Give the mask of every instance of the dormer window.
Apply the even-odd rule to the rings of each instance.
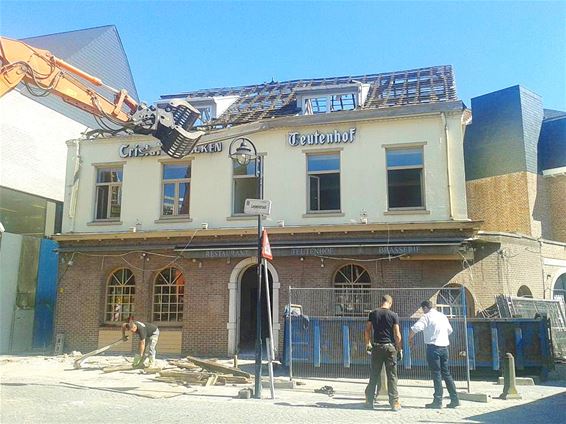
[[[200,116],[195,122],[194,126],[200,126],[206,124],[211,121],[212,117],[212,107],[210,106],[206,106],[204,107],[197,107],[198,110],[200,114]]]
[[[310,87],[298,88],[296,91],[298,104],[299,104],[304,115],[310,115],[333,112],[354,110],[365,102],[369,88],[369,84],[356,83],[331,86]]]
[[[162,96],[162,99],[172,100],[173,99],[180,99],[188,102],[199,111],[201,116],[195,122],[194,126],[197,127],[205,125],[210,125],[213,120],[220,117],[239,97],[237,96],[224,96],[202,97],[188,97],[181,95],[172,95],[168,96]],[[160,102],[157,106],[165,107],[167,103]]]

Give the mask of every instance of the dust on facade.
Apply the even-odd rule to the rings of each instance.
[[[566,123],[566,115],[545,119],[540,98],[521,87],[513,87],[472,100],[472,112],[457,98],[450,65],[371,75],[286,82],[167,95],[162,99],[186,98],[203,113],[197,125],[208,131],[195,153],[181,160],[154,155],[123,155],[124,149],[145,149],[154,142],[141,136],[69,141],[67,182],[62,234],[56,236],[62,257],[56,332],[64,334],[67,349],[89,350],[117,336],[117,324],[131,315],[158,323],[162,329],[161,352],[223,355],[252,351],[255,338],[256,253],[257,233],[254,218],[243,214],[245,198],[256,198],[258,183],[254,163],[243,166],[231,162],[226,143],[245,134],[259,148],[265,198],[272,201],[272,214],[266,222],[274,256],[269,266],[274,337],[282,347],[283,311],[289,300],[289,287],[337,288],[331,308],[336,315],[365,317],[372,305],[349,288],[446,287],[465,286],[469,315],[493,315],[495,294],[522,295],[551,299],[566,277],[566,235],[563,220],[566,159],[553,164],[565,140],[544,129],[557,120]],[[451,291],[438,290],[436,303],[451,312]],[[509,112],[496,120],[488,108]]]

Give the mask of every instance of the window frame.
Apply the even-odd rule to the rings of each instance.
[[[122,197],[124,178],[124,163],[115,164],[117,163],[112,163],[108,164],[94,164],[95,171],[94,180],[95,183],[94,188],[94,199],[93,222],[119,222],[121,218],[122,206]],[[98,188],[104,186],[110,187],[109,188],[107,197],[106,218],[97,218],[98,204],[99,200],[98,195]],[[99,183],[98,180],[100,171],[105,170],[117,170],[118,168],[121,172],[121,181],[117,182],[105,182]],[[117,217],[109,217],[112,205],[112,187],[118,187],[120,200],[120,215]]]
[[[232,171],[231,188],[231,194],[232,198],[231,203],[231,217],[247,217],[249,216],[256,217],[251,215],[245,214],[242,206],[242,212],[235,212],[236,188],[236,179],[257,179],[261,178],[261,185],[263,188],[264,182],[264,169],[265,153],[258,153],[258,159],[256,163],[257,168],[254,174],[238,175],[234,175],[234,169],[235,163],[233,160],[231,166]],[[259,198],[260,193],[258,193],[258,183],[256,180],[256,198]],[[256,161],[254,158],[254,162]]]
[[[181,161],[165,161],[161,162],[161,186],[160,205],[159,220],[190,219],[191,205],[191,196],[192,174],[192,160],[185,160]],[[166,166],[171,165],[182,165],[186,164],[190,170],[191,177],[187,178],[175,178],[166,180],[164,177],[164,171]],[[164,215],[163,212],[165,196],[165,192],[164,189],[166,184],[175,184],[175,190],[173,208],[173,214],[169,215]],[[188,214],[179,214],[179,184],[188,183],[188,193],[189,197],[188,210]]]
[[[153,281],[151,305],[151,312],[152,322],[163,324],[178,325],[182,325],[184,317],[185,299],[187,285],[186,282],[185,273],[179,267],[173,266],[169,266],[157,272]],[[155,298],[159,295],[163,296],[164,295],[163,291],[157,294],[157,288],[160,287],[176,286],[176,283],[181,277],[183,281],[182,287],[183,289],[181,294],[177,289],[174,294],[168,293],[169,296],[175,296],[176,302],[157,303]],[[164,312],[162,306],[160,311],[156,311],[156,306],[165,304],[169,306],[168,311]],[[168,282],[164,284],[157,284],[160,276]],[[171,276],[171,270],[176,270],[178,274],[173,280]],[[174,304],[178,307],[175,312],[170,312],[170,306]],[[164,313],[168,316],[167,320],[162,320]],[[167,276],[163,273],[169,270],[169,275]],[[173,314],[176,319],[170,319]],[[179,296],[183,297],[181,301],[179,301]],[[156,318],[160,315],[159,319]]]
[[[114,269],[108,276],[106,280],[106,287],[104,301],[104,315],[103,322],[106,324],[122,324],[125,320],[134,315],[135,311],[136,287],[136,280],[134,272],[130,269],[126,267],[121,267],[123,268]],[[124,293],[122,288],[122,293],[118,294],[115,293],[111,294],[109,289],[113,288],[124,287],[130,287],[129,293]],[[116,281],[121,282],[126,272],[130,272],[123,284],[112,284],[114,276]],[[118,303],[114,300],[118,297],[124,298],[126,295],[130,301]],[[118,313],[115,309],[117,305],[122,305]],[[127,312],[124,311],[123,305],[129,305]],[[118,273],[121,273],[119,277],[117,277]],[[115,317],[117,312],[119,316]],[[125,317],[126,312],[129,315]],[[132,280],[132,284],[128,283]]]
[[[332,284],[335,293],[334,302],[334,315],[345,317],[367,317],[368,313],[373,309],[372,304],[371,292],[372,284],[371,276],[365,267],[355,263],[348,263],[339,267],[333,275]],[[356,281],[337,282],[337,276],[341,273],[347,280],[351,280],[342,270],[352,266],[352,273],[354,268],[359,268],[363,271]],[[343,306],[349,303],[338,301],[340,296],[347,299],[352,298],[357,299],[353,302],[354,308],[349,313]],[[365,276],[367,276],[367,281],[358,282]],[[341,313],[338,312],[338,305],[342,305]],[[361,310],[356,310],[356,305],[361,305]],[[350,292],[348,292],[348,283],[352,286]],[[361,303],[357,302],[361,298]]]
[[[342,162],[341,157],[341,150],[323,151],[309,151],[311,150],[305,152],[306,178],[306,214],[310,215],[313,214],[334,214],[342,212],[342,199],[341,178],[342,174],[341,169]],[[311,187],[310,183],[312,174],[320,175],[323,174],[335,174],[337,171],[327,171],[309,172],[309,157],[314,156],[332,156],[334,155],[338,157],[339,164],[337,174],[338,172],[339,209],[334,209],[316,210],[311,208]],[[318,188],[318,201],[320,206],[320,182]]]
[[[385,195],[386,203],[386,211],[390,212],[401,211],[422,211],[426,210],[425,167],[425,148],[426,143],[410,143],[412,144],[392,145],[384,145],[385,153],[385,179],[386,197]],[[421,171],[420,178],[421,206],[395,207],[391,207],[389,204],[389,171],[402,170],[411,170],[414,169],[418,169]],[[419,166],[412,165],[406,166],[395,166],[389,167],[387,163],[387,155],[389,151],[411,150],[414,149],[420,149],[422,153],[422,164]]]

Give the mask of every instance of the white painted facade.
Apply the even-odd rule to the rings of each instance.
[[[222,142],[222,152],[192,154],[184,159],[192,162],[190,219],[172,220],[160,219],[161,201],[162,163],[176,161],[166,155],[120,158],[121,145],[156,145],[156,139],[141,136],[108,138],[96,140],[68,141],[67,172],[63,232],[88,233],[129,232],[134,226],[139,231],[160,231],[199,228],[206,222],[209,229],[255,227],[254,217],[232,216],[232,162],[228,155],[229,141],[243,134],[253,141],[260,153],[264,155],[264,198],[272,201],[272,214],[264,226],[276,226],[282,219],[286,226],[316,226],[360,223],[360,212],[366,210],[368,223],[388,223],[458,221],[468,220],[464,171],[462,111],[423,113],[418,115],[365,117],[357,121],[357,111],[332,114],[328,118],[305,116],[271,119],[269,126],[262,123],[216,131],[202,138],[202,143]],[[425,210],[403,211],[387,211],[387,194],[386,148],[422,145],[424,153],[424,186]],[[340,182],[341,212],[307,214],[307,153],[338,152],[340,156]],[[96,168],[108,165],[123,166],[123,177],[120,221],[115,222],[98,222],[94,221]],[[291,146],[288,141],[288,133],[297,132],[304,134],[340,132],[346,132],[355,127],[354,142],[318,145]]]
[[[63,201],[65,185],[66,140],[79,137],[87,128],[83,125],[26,97],[14,90],[8,93],[0,99],[0,185],[12,189],[58,201]]]

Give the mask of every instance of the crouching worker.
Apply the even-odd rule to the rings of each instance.
[[[147,366],[150,367],[154,366],[156,355],[156,346],[158,342],[159,334],[159,328],[153,324],[133,320],[122,325],[122,337],[125,342],[128,338],[125,332],[129,330],[132,334],[137,334],[139,337],[138,354],[134,356],[133,367],[143,367],[145,359],[149,358]]]

